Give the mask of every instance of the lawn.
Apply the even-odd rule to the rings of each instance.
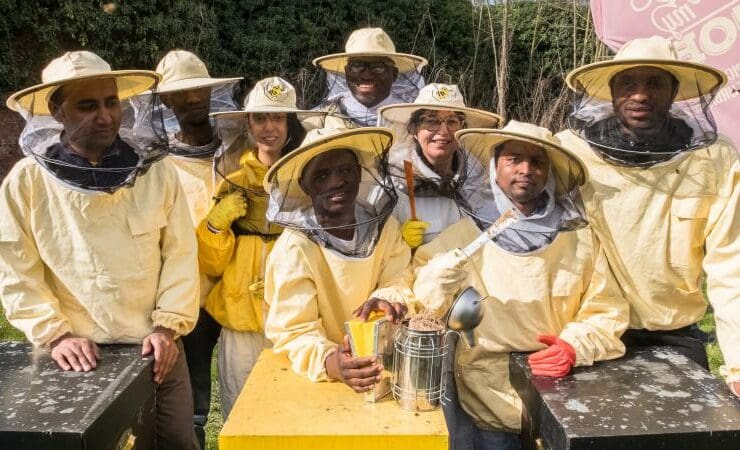
[[[207,450],[215,450],[218,448],[218,434],[223,424],[220,409],[220,401],[215,360],[215,354],[212,366],[212,378],[214,389],[212,395],[211,411],[209,417],[207,429]],[[709,359],[710,368],[713,374],[719,377],[719,368],[723,363],[723,359],[717,344],[718,343],[714,342],[707,345],[707,351]],[[23,335],[8,324],[5,319],[4,314],[0,314],[0,341],[11,340],[24,340]],[[713,334],[715,329],[713,313],[709,312],[701,319],[699,326],[706,332]]]

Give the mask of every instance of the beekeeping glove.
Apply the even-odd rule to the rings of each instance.
[[[402,236],[405,242],[413,249],[419,247],[423,242],[425,231],[430,225],[428,222],[416,220],[407,220],[402,226]]]
[[[435,256],[425,265],[417,269],[414,285],[414,293],[417,298],[426,308],[439,313],[447,310],[457,292],[461,291],[468,278],[468,272],[462,269],[467,258],[460,249],[455,249],[446,253]]]
[[[247,214],[247,200],[240,191],[234,191],[223,198],[211,208],[207,216],[207,223],[210,230],[216,232],[220,232],[228,229],[234,220]]]
[[[575,364],[576,360],[576,354],[575,350],[570,344],[554,335],[541,335],[537,337],[538,341],[548,346],[546,349],[530,354],[528,358],[529,365],[533,375],[555,377],[563,377],[567,375]]]

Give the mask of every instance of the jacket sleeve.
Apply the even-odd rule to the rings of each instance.
[[[30,210],[23,200],[27,195],[20,186],[22,172],[12,171],[7,177],[0,190],[0,298],[7,318],[12,325],[23,332],[27,338],[34,346],[45,347],[62,335],[72,331],[71,325],[66,317],[60,311],[59,302],[45,281],[45,269],[28,225],[30,221]]]
[[[576,351],[576,366],[585,366],[592,365],[594,361],[613,359],[620,357],[624,354],[625,348],[620,338],[628,326],[629,318],[629,307],[619,288],[607,262],[605,254],[594,233],[591,233],[594,253],[594,268],[584,293],[580,307],[573,321],[566,324],[560,334],[560,338],[572,345]]]
[[[452,294],[448,294],[444,290],[440,288],[436,270],[428,264],[433,258],[455,248],[456,247],[446,240],[447,235],[443,232],[431,241],[417,248],[413,260],[413,289],[414,297],[413,304],[414,308],[417,312],[425,309],[433,311],[441,316],[449,307],[454,299]],[[470,270],[467,266],[463,270]]]
[[[289,236],[284,233],[278,240],[267,261],[265,284],[265,299],[269,304],[269,311],[265,326],[266,337],[273,343],[273,351],[277,354],[286,354],[290,360],[292,369],[297,373],[315,381],[327,380],[327,376],[324,362],[327,356],[337,348],[337,344],[327,338],[318,310],[317,288],[305,255],[298,246],[291,243],[282,245],[289,241]]]
[[[728,382],[740,381],[740,164],[736,158],[728,173],[725,188],[727,202],[712,206],[717,208],[717,218],[707,235],[705,245],[705,255],[703,263],[707,285],[707,296],[714,310],[717,337],[720,348],[724,357]]]
[[[387,221],[386,228],[389,233],[389,249],[381,264],[381,271],[378,283],[377,288],[370,296],[393,302],[403,303],[409,305],[413,303],[413,293],[411,289],[413,276],[411,262],[411,252],[409,246],[403,241],[398,224],[395,220]]]
[[[163,170],[165,179],[162,186],[169,186],[172,193],[166,212],[168,225],[162,228],[160,242],[162,262],[158,287],[156,305],[151,317],[154,326],[161,326],[173,330],[177,337],[187,334],[194,328],[198,313],[199,303],[199,279],[197,259],[197,244],[193,231],[193,226],[185,196],[176,174],[174,167],[167,165],[168,170]],[[162,163],[171,164],[167,160]]]
[[[232,258],[235,247],[236,239],[233,231],[229,229],[220,233],[213,233],[207,227],[207,217],[201,220],[196,229],[197,240],[198,244],[198,260],[201,272],[211,277],[221,277],[226,267]]]

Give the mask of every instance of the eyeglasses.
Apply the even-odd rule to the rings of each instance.
[[[442,119],[434,117],[421,117],[420,128],[429,131],[437,131],[441,126],[443,122],[449,130],[458,130],[462,127],[464,122],[463,119],[456,115],[452,115]]]
[[[347,69],[354,74],[358,74],[366,70],[368,70],[374,74],[380,75],[383,74],[390,69],[396,67],[390,63],[384,62],[376,62],[354,61],[349,61],[347,65]]]

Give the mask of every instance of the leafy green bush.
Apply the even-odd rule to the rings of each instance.
[[[469,0],[353,0],[349,1],[291,0],[272,2],[249,0],[216,0],[208,2],[195,0],[125,0],[106,2],[67,0],[0,0],[0,92],[8,93],[39,82],[39,74],[48,61],[65,51],[85,48],[95,51],[117,68],[154,68],[158,60],[172,48],[188,49],[198,54],[207,62],[213,76],[245,76],[247,88],[264,76],[279,74],[295,83],[303,106],[313,106],[324,91],[324,77],[311,64],[312,58],[342,50],[349,32],[363,26],[380,26],[386,29],[394,40],[398,51],[417,54],[428,58],[430,63],[425,72],[426,80],[460,84],[470,105],[493,110],[502,104],[506,114],[520,119],[539,120],[542,112],[532,110],[532,105],[547,105],[562,95],[563,76],[575,63],[591,62],[596,46],[588,27],[590,18],[584,6],[571,0],[528,1],[522,0],[474,8]],[[501,103],[496,90],[497,80],[494,48],[498,54],[497,63],[508,62],[508,86],[505,103]],[[510,39],[508,56],[500,55],[503,38]]]

